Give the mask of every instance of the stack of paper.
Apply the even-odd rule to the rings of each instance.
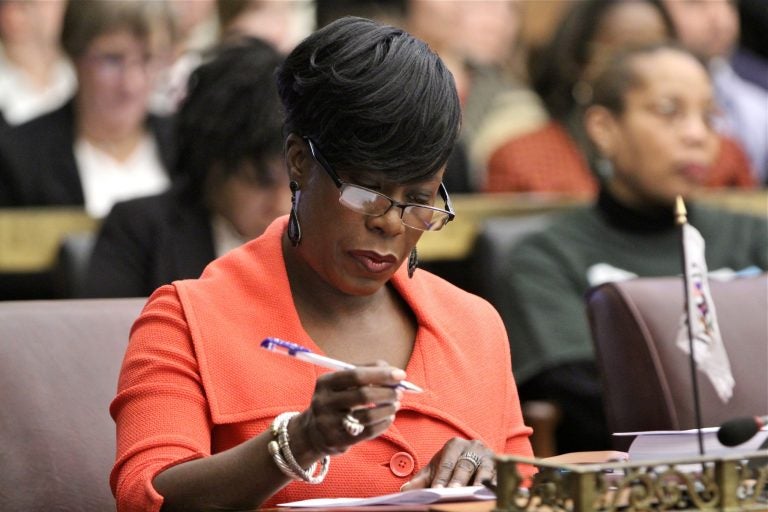
[[[636,436],[628,449],[629,461],[662,460],[686,458],[699,456],[699,449],[697,429],[678,431],[650,431],[615,433],[614,436]],[[718,427],[702,428],[705,456],[716,457],[752,453],[759,450],[768,437],[768,428],[764,428],[748,441],[735,447],[727,447],[721,444],[717,438]]]
[[[496,497],[492,491],[482,486],[431,488],[414,490],[373,497],[367,498],[349,498],[311,499],[279,504],[282,507],[316,508],[321,507],[353,507],[377,505],[422,505],[442,502],[461,501],[496,500]]]

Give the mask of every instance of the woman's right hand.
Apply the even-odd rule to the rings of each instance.
[[[373,366],[361,366],[354,369],[325,374],[318,378],[314,394],[309,408],[296,418],[297,425],[307,438],[310,447],[322,455],[330,455],[343,453],[356,443],[377,437],[391,425],[400,406],[402,391],[394,387],[407,376],[404,371],[380,362]],[[361,424],[356,428],[355,423]]]

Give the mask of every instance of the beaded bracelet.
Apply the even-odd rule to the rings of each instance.
[[[296,480],[301,480],[311,484],[318,484],[322,482],[327,474],[330,463],[330,456],[326,455],[320,461],[321,468],[318,474],[314,475],[317,468],[317,462],[313,463],[310,467],[305,470],[298,463],[290,450],[288,433],[287,428],[290,419],[299,414],[299,412],[286,412],[277,416],[270,426],[270,429],[274,439],[268,443],[268,449],[273,459],[280,470],[287,476]]]

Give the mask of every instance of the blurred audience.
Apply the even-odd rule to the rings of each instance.
[[[768,90],[740,76],[733,68],[730,60],[737,54],[739,35],[739,18],[735,3],[731,0],[663,0],[676,26],[680,41],[706,62],[712,75],[718,103],[723,112],[722,123],[718,126],[718,130],[736,139],[746,151],[758,182],[766,183],[768,179]],[[742,68],[746,67],[744,61],[746,55],[742,54]],[[762,69],[757,70],[758,75],[766,70],[764,63]],[[764,9],[768,10],[768,5],[763,5]]]
[[[179,154],[174,173],[178,178],[171,190],[163,194],[117,203],[103,223],[91,259],[85,286],[85,295],[102,297],[147,296],[158,287],[178,279],[196,278],[210,261],[246,241],[259,236],[274,218],[290,210],[290,193],[282,157],[281,133],[282,115],[273,74],[280,60],[277,51],[261,40],[240,38],[217,49],[210,60],[197,69],[190,78],[189,91],[177,115],[176,132]]]
[[[288,54],[296,44],[309,34],[314,27],[310,9],[311,3],[307,0],[216,0],[220,34],[222,39],[241,36],[250,36],[260,38],[271,44],[282,54]]]
[[[517,63],[523,55],[519,46],[521,16],[519,0],[468,0],[447,2],[440,0],[410,0],[407,5],[405,25],[408,30],[424,40],[437,51],[454,75],[462,104],[463,117],[460,143],[468,158],[468,174],[464,191],[478,191],[485,180],[485,165],[490,152],[504,140],[516,134],[530,130],[540,125],[547,116],[537,97],[522,81]]]
[[[599,167],[590,152],[582,122],[583,108],[591,99],[590,79],[612,53],[621,48],[670,40],[676,36],[671,19],[659,0],[584,0],[573,4],[547,46],[533,56],[530,63],[532,84],[541,97],[551,117],[551,121],[541,128],[508,141],[491,155],[488,165],[488,178],[484,190],[494,192],[552,192],[591,197],[597,194]],[[707,173],[706,184],[713,187],[732,186],[752,187],[754,183],[745,154],[733,140],[721,138],[718,156]]]
[[[605,449],[610,446],[583,296],[590,286],[640,276],[672,276],[681,274],[680,239],[673,212],[676,195],[688,199],[702,184],[719,148],[714,123],[716,108],[714,93],[706,68],[690,53],[679,47],[663,44],[625,50],[609,60],[592,82],[592,94],[584,116],[585,132],[604,171],[600,193],[593,206],[575,209],[554,217],[548,227],[525,237],[507,254],[508,267],[499,278],[499,309],[507,327],[521,400],[546,399],[558,403],[563,414],[557,437],[559,452]],[[706,239],[706,255],[710,270],[729,268],[737,271],[753,265],[768,270],[768,224],[765,219],[707,208],[690,201],[688,219]]]
[[[0,118],[10,125],[17,125],[59,107],[73,95],[76,85],[75,75],[71,65],[62,52],[59,39],[66,0],[0,0]]]
[[[104,217],[115,201],[162,191],[168,187],[170,180],[166,168],[172,156],[170,121],[148,114],[147,107],[155,70],[152,49],[158,30],[173,30],[166,3],[158,0],[77,0],[68,4],[64,17],[62,31],[62,46],[73,62],[78,82],[76,95],[61,108],[5,131],[0,139],[0,206],[30,206],[63,205],[82,206],[94,217]]]
[[[317,28],[321,28],[335,20],[347,16],[358,16],[395,26],[403,26],[408,6],[410,0],[315,0],[315,19]]]
[[[165,45],[157,44],[164,50],[162,57],[164,63],[155,81],[150,101],[150,109],[154,114],[167,115],[175,112],[185,93],[187,80],[194,69],[201,64],[203,53],[215,45],[219,37],[218,21],[216,15],[215,4],[216,0],[167,0],[174,23],[175,31]]]
[[[176,111],[186,92],[187,80],[194,69],[202,63],[205,53],[219,42],[244,36],[258,37],[273,45],[280,53],[287,54],[297,42],[307,35],[313,28],[310,0],[169,0],[180,29],[172,62],[153,93],[152,112],[168,114]]]

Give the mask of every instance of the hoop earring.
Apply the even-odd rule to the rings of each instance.
[[[297,214],[298,199],[300,194],[299,185],[296,181],[291,180],[289,185],[291,192],[291,204],[292,204],[289,216],[287,235],[291,243],[295,247],[300,243],[302,234],[300,225]]]
[[[412,278],[418,266],[418,256],[416,247],[414,247],[409,255],[407,267],[408,273],[408,278]]]

